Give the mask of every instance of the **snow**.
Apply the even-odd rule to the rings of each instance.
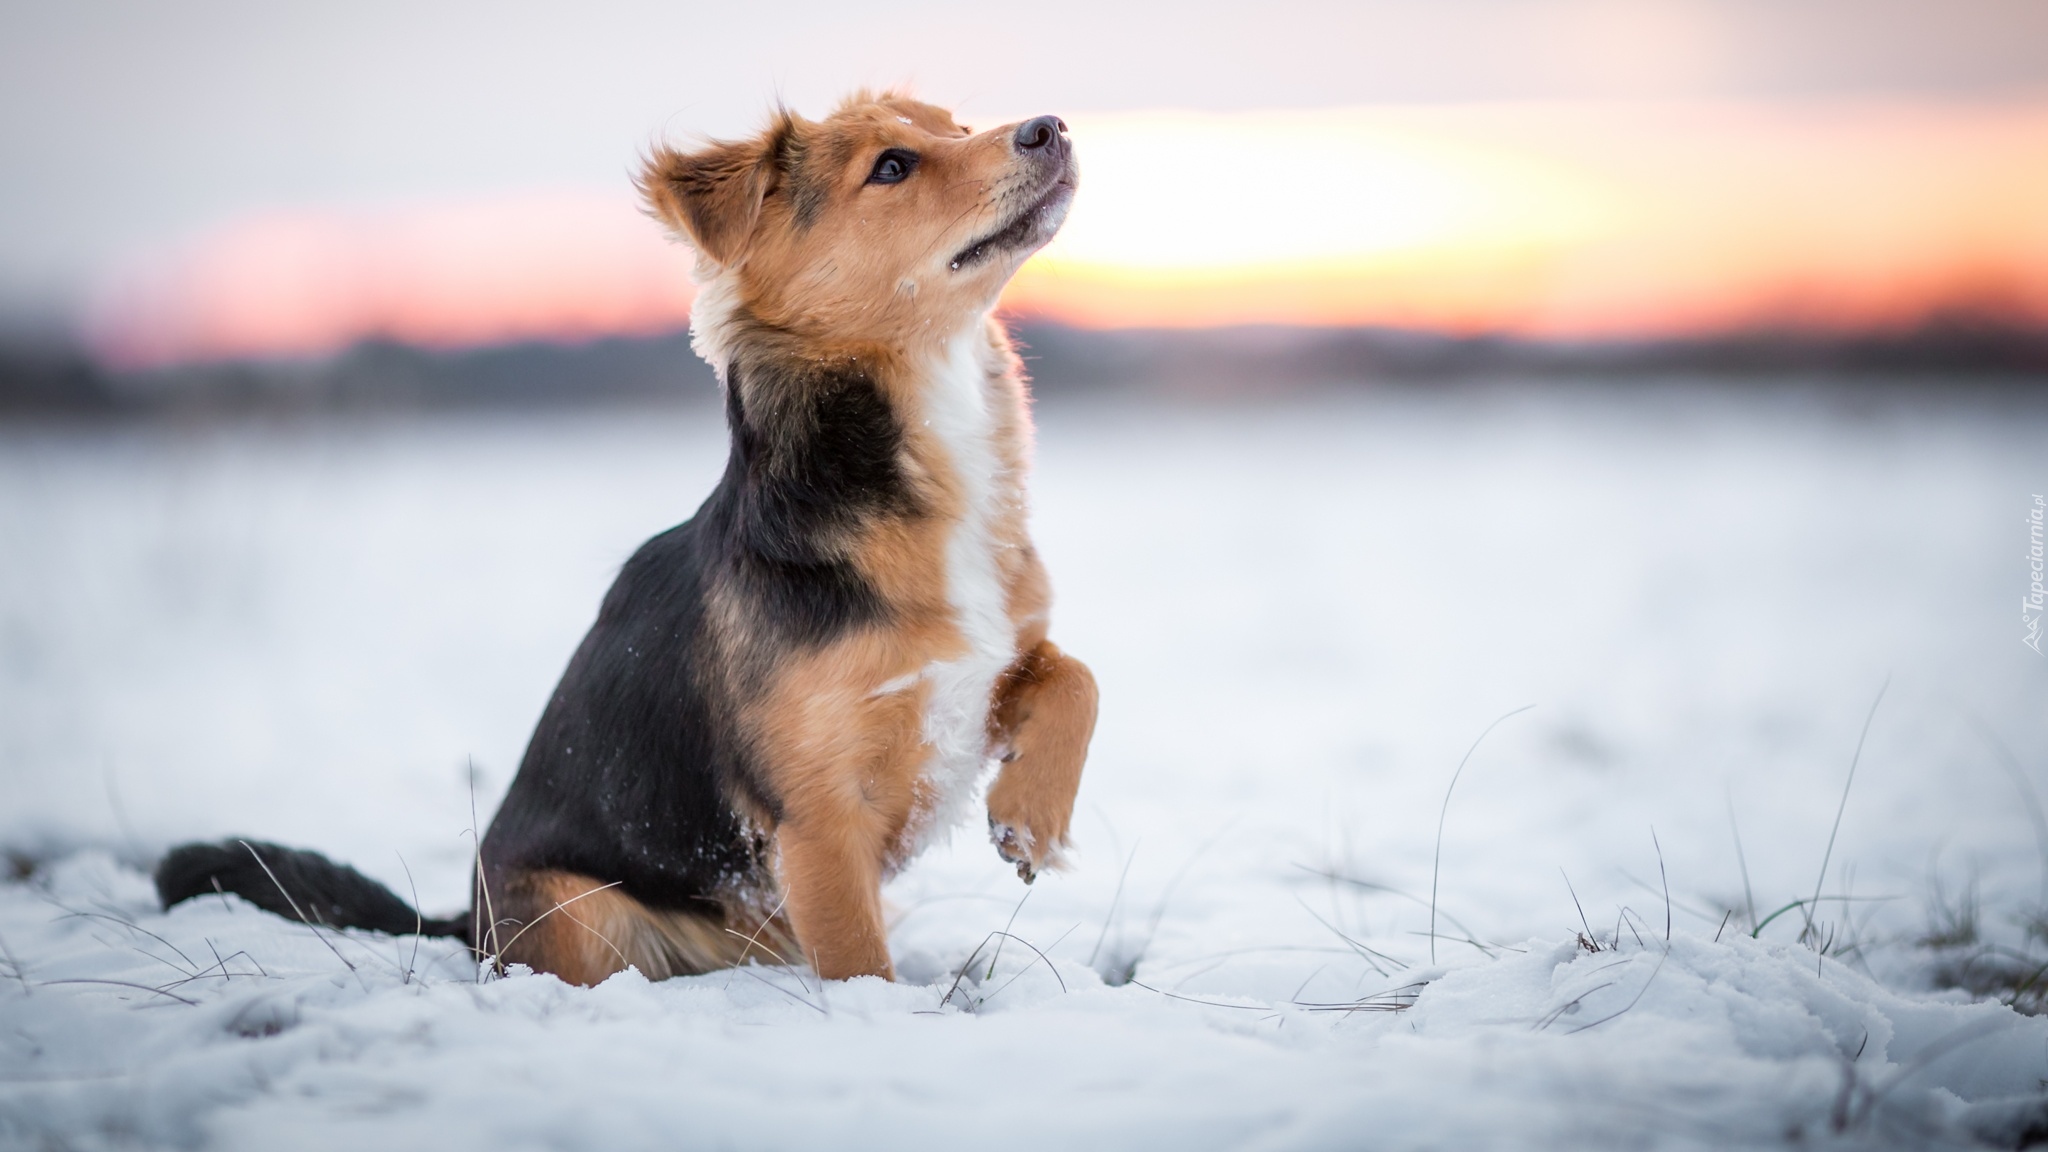
[[[0,1147],[915,1148],[1961,1147],[2041,1123],[2048,1021],[1928,988],[1916,936],[1934,883],[1979,894],[1985,932],[2024,947],[2012,917],[2040,904],[2044,880],[2026,797],[2048,766],[2048,665],[2018,642],[2028,502],[2048,485],[2048,405],[2026,393],[1710,387],[1639,381],[1601,387],[1514,384],[1298,395],[1260,404],[1062,396],[1042,406],[1033,528],[1057,587],[1053,636],[1097,671],[1103,714],[1077,813],[1072,868],[1024,889],[974,826],[918,860],[889,890],[899,983],[818,981],[774,965],[651,984],[629,972],[591,990],[522,972],[486,981],[449,942],[312,931],[223,898],[157,912],[141,864],[178,839],[244,833],[324,849],[444,913],[464,900],[472,797],[486,820],[539,708],[617,563],[709,489],[723,450],[712,409],[0,430],[0,843],[35,869],[0,889]],[[1798,911],[1748,937],[1744,866],[1759,915],[1813,892],[1859,732],[1883,684],[1823,888],[1820,920],[1839,948],[1825,960],[1800,943]]]

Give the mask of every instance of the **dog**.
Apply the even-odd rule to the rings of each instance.
[[[460,936],[483,956],[590,986],[631,965],[651,980],[731,966],[757,955],[810,965],[821,978],[892,977],[880,885],[965,816],[983,779],[991,840],[1024,881],[1059,865],[1098,707],[1091,671],[1048,640],[1049,579],[1027,533],[1026,477],[1033,434],[1023,367],[993,309],[1006,282],[1062,225],[1079,176],[1066,124],[1046,115],[975,134],[943,109],[891,92],[856,94],[821,121],[779,110],[759,136],[686,150],[655,147],[637,181],[649,212],[697,252],[693,345],[720,377],[731,441],[726,472],[692,519],[647,541],[625,564],[542,714],[515,778],[478,849],[470,915],[428,920],[380,885],[316,853],[245,841],[185,845],[166,855],[155,875],[163,905],[219,890],[324,925]]]

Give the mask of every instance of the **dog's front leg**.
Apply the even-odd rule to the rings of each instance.
[[[1002,857],[1016,865],[1020,876],[1029,884],[1039,869],[1057,864],[1060,850],[1066,846],[1071,814],[1097,712],[1097,687],[1088,667],[1043,640],[1021,657],[1000,679],[991,718],[991,739],[1003,752],[1003,765],[987,796],[991,835]]]
[[[777,833],[781,881],[788,917],[807,959],[822,979],[842,979],[868,974],[894,980],[881,904],[878,842],[857,813],[809,813],[782,824]]]

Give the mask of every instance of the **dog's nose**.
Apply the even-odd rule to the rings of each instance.
[[[1068,127],[1058,116],[1042,115],[1027,121],[1020,125],[1014,137],[1014,144],[1019,151],[1026,152],[1045,150],[1054,147],[1062,142]]]

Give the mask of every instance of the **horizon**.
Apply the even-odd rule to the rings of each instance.
[[[2048,13],[2006,0],[1948,6],[1817,4],[1792,14],[1746,0],[1570,1],[1284,5],[1264,17],[1153,22],[1144,3],[1110,11],[1074,6],[1028,67],[1013,53],[966,52],[1003,31],[993,13],[940,21],[910,3],[855,16],[822,6],[788,22],[619,2],[572,23],[520,8],[261,14],[216,0],[179,18],[121,1],[78,12],[15,11],[0,58],[13,114],[0,118],[0,327],[73,339],[115,370],[332,355],[368,340],[449,349],[661,335],[687,326],[692,256],[638,211],[627,176],[649,142],[749,132],[775,100],[816,117],[845,89],[893,78],[981,126],[1052,108],[1073,124],[1083,184],[1066,230],[1020,272],[1001,305],[1012,316],[1085,328],[1358,327],[1562,342],[1723,339],[1763,331],[1899,335],[1960,315],[2023,330],[2048,325],[2048,102]],[[713,42],[738,49],[726,55],[668,50]],[[1144,29],[1151,51],[1119,47]]]

